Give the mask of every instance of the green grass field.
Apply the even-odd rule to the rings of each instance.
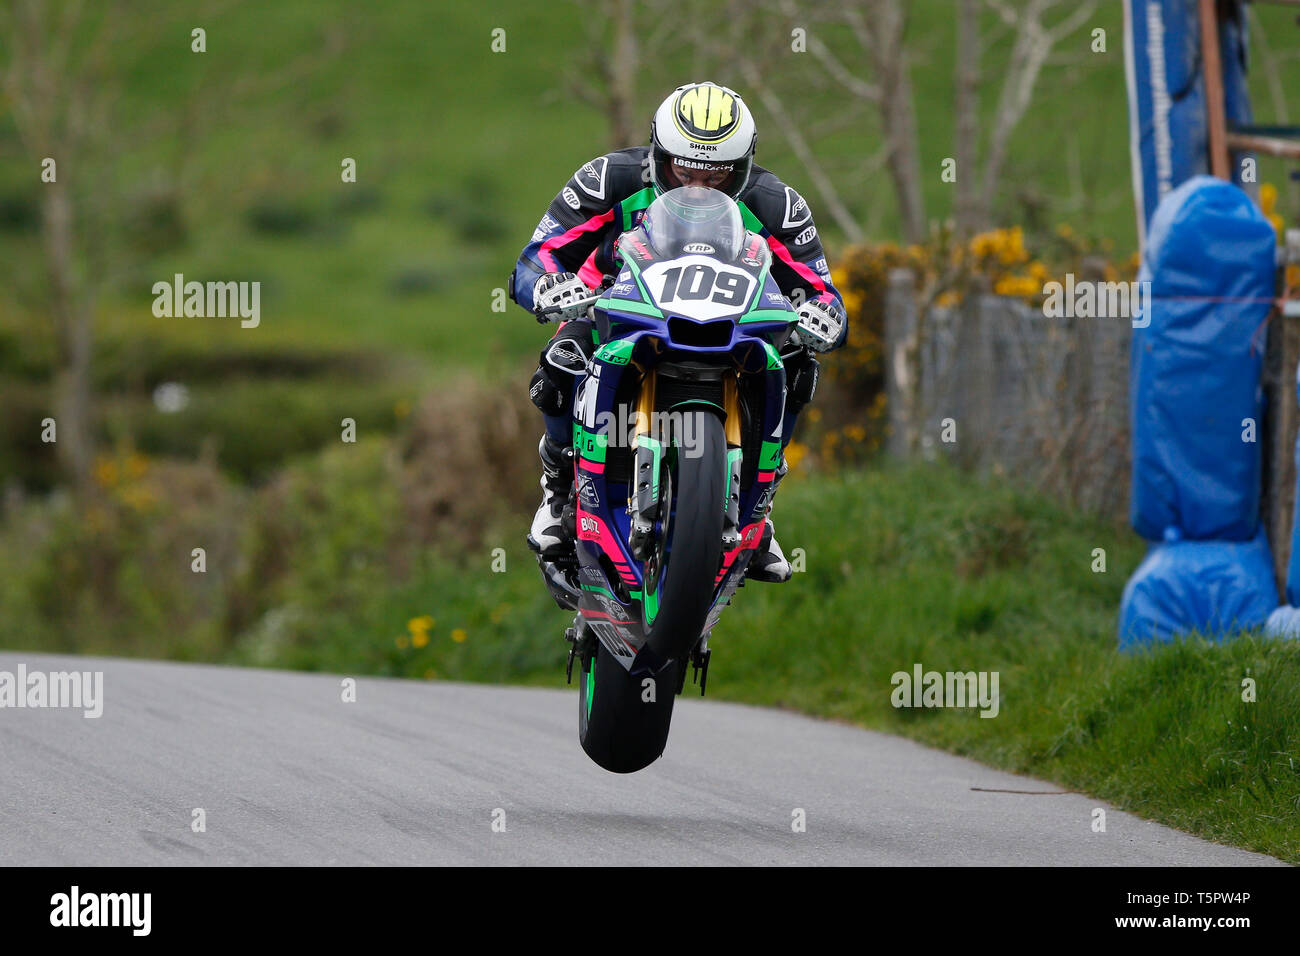
[[[63,177],[108,175],[107,190],[125,200],[106,240],[121,254],[114,282],[100,295],[100,420],[106,439],[133,435],[147,453],[188,454],[194,444],[168,436],[212,429],[225,447],[244,441],[210,412],[183,412],[166,425],[149,422],[148,392],[157,382],[179,379],[195,387],[200,405],[225,400],[202,363],[212,351],[400,356],[400,367],[372,367],[385,401],[414,398],[450,367],[519,382],[545,333],[512,306],[503,314],[491,308],[519,249],[559,185],[580,163],[611,146],[602,115],[567,91],[590,67],[577,4],[544,9],[515,0],[493,5],[394,2],[363,10],[337,0],[285,0],[276,4],[231,3],[187,13],[167,2],[137,4],[114,49],[113,75],[123,78],[113,163],[102,171],[64,167]],[[1112,240],[1118,257],[1134,246],[1119,3],[1106,2],[1094,19],[1109,34],[1106,53],[1093,53],[1084,30],[1045,65],[1031,109],[1015,134],[997,204],[998,221],[1045,232],[1064,222],[1081,235]],[[55,479],[47,449],[20,441],[43,417],[54,343],[40,306],[43,274],[33,230],[38,167],[22,152],[8,111],[0,111],[0,359],[0,397],[14,410],[0,437],[0,472],[46,487]],[[940,164],[953,153],[951,0],[916,0],[910,5],[913,72],[927,207],[935,219],[951,213],[951,185],[940,181]],[[866,109],[852,125],[812,124],[808,132],[852,211],[876,222],[876,238],[897,238],[897,218],[887,176],[851,172],[879,145],[876,117]],[[215,319],[152,319],[149,287],[179,272],[189,277],[262,281],[264,322],[255,330]],[[637,97],[645,117],[673,84],[701,73],[744,88],[732,64],[670,47],[639,71]],[[292,420],[297,433],[320,435],[319,421],[366,414],[372,427],[388,428],[378,399],[367,402],[300,375],[294,383],[317,392]],[[286,376],[235,368],[228,373],[241,387],[237,419],[275,414]],[[760,158],[820,206],[818,193],[759,103]],[[986,56],[983,114],[991,121],[1010,44],[1004,35]],[[241,477],[262,475],[283,459],[270,442],[229,462]],[[813,96],[808,113],[834,113],[833,91],[782,90],[791,103]],[[680,28],[710,31],[721,6],[696,2]],[[1258,10],[1275,47],[1294,28],[1281,9]],[[856,61],[854,40],[830,27],[813,28],[847,63]],[[1257,113],[1272,118],[1270,87],[1259,70],[1253,80]],[[844,239],[826,215],[818,218],[832,258]],[[207,53],[190,53],[189,32],[200,20],[208,33]],[[1300,86],[1300,63],[1283,63],[1282,88]],[[1284,183],[1284,166],[1263,159],[1260,178]],[[339,179],[344,157],[357,160],[358,182]],[[506,30],[506,52],[490,52],[491,31]],[[778,58],[769,70],[778,86],[783,67]]]

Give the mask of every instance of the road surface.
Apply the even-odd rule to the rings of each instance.
[[[900,738],[783,712],[682,697],[665,757],[649,769],[629,776],[612,775],[589,762],[576,741],[577,692],[358,677],[355,702],[343,702],[342,676],[1,652],[0,671],[103,671],[103,715],[92,719],[73,709],[0,708],[0,865],[246,865],[495,864],[1238,865],[1278,863],[1271,858],[1214,844],[1128,815],[1085,795],[1059,794],[1061,787],[1001,772]],[[1093,810],[1105,809],[1105,833],[1092,831]]]

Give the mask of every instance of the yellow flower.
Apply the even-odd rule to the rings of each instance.
[[[999,254],[999,259],[1005,264],[1013,264],[1027,258],[1027,254],[1023,244],[1023,230],[1017,226],[1006,233],[1002,248]]]
[[[436,622],[433,618],[427,615],[423,615],[418,617],[413,618],[408,621],[408,629],[412,635],[422,632],[426,632],[434,627]]]
[[[784,454],[788,466],[791,471],[797,469],[799,463],[804,457],[808,450],[806,445],[792,440],[786,447]]]
[[[417,649],[425,647],[429,642],[429,637],[426,631],[421,630],[413,634],[411,638],[411,644]]]
[[[1260,205],[1261,209],[1267,216],[1273,213],[1276,203],[1278,192],[1276,186],[1271,183],[1267,182],[1260,185]]]
[[[457,628],[452,631],[450,636],[453,641],[457,643],[462,643],[466,641],[467,635],[463,629]]]

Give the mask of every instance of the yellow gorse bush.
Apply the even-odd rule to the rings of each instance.
[[[1266,182],[1260,185],[1259,200],[1261,211],[1274,227],[1280,243],[1285,241],[1285,226],[1283,218],[1276,212],[1276,206],[1278,195],[1277,187],[1270,183]]]
[[[890,274],[900,268],[911,272],[921,300],[917,304],[950,308],[959,305],[968,291],[980,289],[1034,303],[1043,301],[1045,284],[1079,270],[1085,256],[1104,262],[1106,280],[1135,277],[1140,262],[1135,254],[1123,263],[1111,263],[1104,257],[1115,248],[1111,240],[1090,241],[1068,224],[1058,225],[1049,235],[1029,238],[1021,226],[984,231],[960,242],[950,229],[937,229],[926,243],[902,246],[891,241],[846,247],[831,268],[831,278],[843,297],[850,326],[848,343],[824,363],[824,375],[835,387],[817,398],[818,408],[809,410],[799,429],[817,432],[805,438],[806,445],[792,442],[785,455],[793,470],[798,460],[827,466],[869,454],[881,447],[887,426],[884,370],[885,300]]]

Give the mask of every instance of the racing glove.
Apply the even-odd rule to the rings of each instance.
[[[802,304],[798,309],[799,323],[795,333],[800,343],[817,352],[825,352],[837,347],[843,339],[845,330],[845,315],[836,302],[825,302],[814,299]]]
[[[539,277],[534,286],[534,311],[539,312],[545,308],[560,307],[561,311],[537,316],[540,323],[567,318],[577,317],[585,313],[588,307],[585,303],[579,307],[574,303],[591,296],[592,290],[575,274],[568,272],[546,274]]]

